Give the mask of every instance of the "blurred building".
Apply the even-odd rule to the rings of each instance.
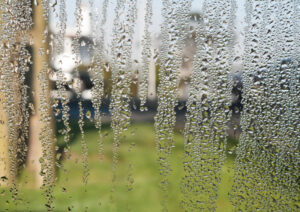
[[[58,79],[58,73],[60,69],[63,75],[62,78],[67,85],[67,93],[66,95],[70,98],[75,97],[78,91],[82,92],[88,87],[85,87],[91,83],[86,82],[85,79],[88,79],[87,67],[91,65],[92,61],[92,56],[91,45],[93,45],[92,38],[91,21],[90,10],[87,6],[83,4],[81,8],[82,14],[82,19],[80,29],[79,40],[77,34],[79,29],[75,26],[70,25],[66,23],[66,31],[65,36],[63,42],[63,48],[61,52],[56,51],[54,46],[51,57],[51,65],[54,71],[54,74],[50,75],[50,79],[55,83]],[[53,18],[51,23],[50,21],[50,27],[51,33],[58,35],[60,29],[59,29]],[[60,98],[56,89],[51,92],[52,97],[58,99]],[[78,56],[74,50],[74,42],[78,42],[79,49]]]
[[[58,53],[54,50],[52,55],[51,64],[55,73],[49,78],[54,82],[58,80],[58,70],[62,70],[63,74],[63,78],[67,85],[67,95],[72,98],[77,96],[78,91],[80,91],[82,99],[90,100],[92,96],[91,91],[92,84],[87,70],[92,62],[93,52],[91,51],[94,44],[93,32],[92,27],[97,23],[92,23],[91,14],[94,10],[83,4],[81,8],[82,10],[82,20],[80,28],[79,49],[79,59],[80,63],[76,63],[76,54],[74,53],[73,44],[76,39],[77,27],[73,24],[67,24],[66,28],[66,32],[63,44],[63,52]],[[183,53],[181,71],[180,69],[179,99],[184,101],[188,98],[189,82],[193,67],[193,61],[196,48],[195,39],[195,35],[191,34],[186,38]],[[159,52],[160,46],[161,45],[160,34],[157,30],[159,26],[156,22],[154,27],[150,29],[152,37],[152,51],[154,54],[150,62],[148,96],[149,99],[156,99],[157,79],[157,68],[155,65],[155,61],[157,56],[155,52]],[[144,32],[144,26],[145,4],[142,5],[139,5],[137,18],[136,22],[135,33],[133,40],[133,60],[138,62],[133,62],[132,72],[142,67],[141,62],[142,41]],[[200,12],[195,12],[195,11],[190,14],[190,28],[195,27],[199,22],[201,18]],[[53,34],[58,34],[60,29],[56,26],[59,25],[53,21],[50,24],[50,29]],[[107,63],[110,59],[109,50],[110,45],[106,43],[105,45],[107,49]],[[60,98],[57,91],[54,89],[51,94],[55,98]],[[106,42],[110,42],[112,34],[107,34],[105,38],[107,39]],[[114,19],[114,15],[110,15],[107,19]],[[107,28],[105,33],[108,33],[112,30]]]

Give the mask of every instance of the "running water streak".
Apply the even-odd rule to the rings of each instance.
[[[82,62],[80,58],[80,45],[82,45],[80,42],[80,37],[81,35],[83,15],[82,6],[82,1],[80,0],[76,0],[76,7],[75,11],[76,23],[76,31],[75,38],[72,43],[73,49],[73,53],[75,56],[74,60],[77,68],[76,67],[75,73],[76,77],[73,82],[73,89],[76,91],[77,95],[78,102],[79,108],[79,121],[78,121],[81,137],[82,154],[83,170],[83,182],[86,186],[88,182],[89,171],[88,162],[88,148],[85,137],[84,128],[84,119],[85,117],[82,102],[82,95],[81,88],[82,84],[80,77],[80,72],[78,69],[78,65],[79,67],[82,63]]]
[[[93,84],[92,93],[92,97],[91,101],[92,101],[95,113],[95,125],[98,130],[99,137],[98,140],[100,160],[102,161],[104,157],[103,148],[103,138],[101,132],[101,116],[100,109],[102,101],[104,97],[104,76],[105,62],[104,33],[105,33],[104,28],[104,24],[106,23],[107,15],[108,0],[104,0],[103,4],[102,13],[102,17],[101,21],[95,18],[99,16],[93,17],[92,22],[95,21],[96,26],[93,32],[93,37],[95,38],[95,42],[93,52],[94,50],[94,56],[92,60],[92,65],[89,71]]]
[[[70,108],[68,104],[69,102],[68,92],[66,87],[68,86],[68,82],[62,66],[64,62],[62,58],[57,62],[60,64],[58,69],[56,73],[57,79],[56,84],[58,91],[58,97],[60,101],[62,107],[62,111],[61,111],[64,128],[62,131],[62,135],[64,136],[64,141],[66,144],[66,148],[64,151],[70,156],[69,151],[70,153],[70,148],[69,144],[70,138],[70,132],[71,130],[69,120],[70,122],[70,116],[69,114]],[[59,30],[58,34],[56,36],[56,45],[55,52],[57,55],[61,54],[65,53],[64,52],[66,29],[67,16],[66,11],[66,4],[65,0],[61,0],[59,6],[59,22],[58,26]],[[57,108],[59,105],[57,101],[55,101],[55,107]]]
[[[137,10],[137,0],[122,0],[117,2],[115,10],[115,17],[113,29],[113,42],[112,44],[113,60],[111,64],[112,72],[112,90],[110,107],[110,111],[112,115],[112,119],[111,126],[113,130],[113,167],[113,183],[116,183],[116,171],[118,163],[119,149],[123,134],[129,128],[131,113],[129,104],[130,102],[130,92],[132,61],[132,41],[133,33]]]
[[[59,12],[58,17],[59,21],[57,22],[56,27],[58,28],[58,32],[56,36],[56,47],[55,49],[57,54],[59,54],[63,52],[64,50],[64,43],[66,31],[67,19],[66,4],[65,0],[60,0],[59,3]],[[56,9],[54,5],[53,12],[54,14]]]
[[[152,0],[146,0],[146,11],[144,21],[145,21],[145,25],[143,41],[143,45],[142,58],[143,64],[142,69],[140,72],[139,93],[140,100],[141,110],[142,111],[146,110],[145,106],[147,98],[148,92],[149,70],[150,72],[150,63],[152,55],[152,50],[151,33],[149,30],[150,25],[151,27],[152,21],[152,14],[153,16],[152,7]]]
[[[39,24],[44,27],[42,37],[38,37],[35,45],[39,46],[39,53],[35,55],[35,60],[40,60],[42,69],[37,71],[35,77],[37,77],[38,84],[35,85],[36,99],[36,111],[38,115],[39,119],[40,128],[39,137],[40,145],[42,149],[42,155],[40,159],[41,167],[40,175],[42,176],[42,184],[41,188],[45,197],[47,210],[49,211],[53,210],[52,203],[54,199],[53,194],[53,189],[55,185],[55,165],[54,167],[55,157],[54,149],[55,143],[55,138],[53,129],[52,125],[51,106],[50,97],[49,74],[52,73],[47,60],[47,56],[50,52],[50,49],[45,45],[49,35],[49,30],[47,25]],[[49,7],[50,3],[48,0],[39,1],[39,4],[35,7],[35,11],[39,11],[36,13],[41,13],[44,19],[41,23],[48,23],[49,17]]]

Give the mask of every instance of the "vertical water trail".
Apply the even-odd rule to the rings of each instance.
[[[98,140],[100,160],[102,161],[104,156],[103,153],[103,138],[101,132],[101,117],[100,110],[102,99],[104,96],[104,70],[105,66],[104,59],[105,55],[104,40],[104,24],[106,23],[107,15],[108,0],[104,0],[102,7],[102,20],[96,19],[94,18],[96,26],[93,32],[93,37],[95,41],[94,46],[95,46],[94,51],[93,62],[92,66],[89,70],[93,84],[92,93],[92,103],[95,110],[95,124],[98,131],[99,136]],[[99,35],[96,34],[99,33]]]
[[[64,51],[64,39],[66,32],[67,12],[66,14],[66,4],[65,0],[60,0],[59,5],[59,13],[58,18],[59,16],[58,29],[59,27],[58,33],[56,37],[57,37],[57,42],[56,49],[58,55]]]
[[[72,44],[73,50],[72,50],[75,56],[74,60],[77,67],[75,73],[77,78],[74,79],[73,85],[73,89],[76,91],[77,95],[78,102],[79,108],[79,120],[78,122],[81,135],[82,156],[83,164],[83,182],[86,186],[87,185],[89,173],[88,160],[88,147],[85,139],[84,126],[84,114],[81,97],[81,85],[80,74],[78,68],[78,67],[81,63],[80,54],[79,49],[81,44],[80,41],[82,22],[83,18],[82,13],[82,0],[76,0],[76,8],[75,12],[76,22],[76,26],[77,32],[76,30],[75,38]]]
[[[29,70],[29,66],[31,63],[31,56],[29,52],[26,47],[28,38],[28,32],[32,27],[33,23],[31,15],[32,10],[31,5],[29,1],[26,1],[19,4],[16,9],[15,15],[18,16],[17,21],[18,27],[17,27],[15,48],[12,56],[15,57],[17,63],[13,65],[15,70],[14,70],[17,74],[17,83],[20,85],[15,86],[16,92],[18,92],[15,102],[19,114],[17,116],[19,117],[16,124],[18,133],[19,135],[17,147],[17,151],[18,165],[22,164],[26,160],[27,148],[26,141],[28,140],[29,130],[29,122],[28,99],[27,86],[25,83],[25,75]],[[17,53],[18,51],[18,55],[13,55]]]
[[[14,61],[10,62],[11,58],[10,54],[11,48],[13,48],[14,43],[13,38],[13,29],[15,29],[15,26],[12,15],[14,11],[12,9],[12,5],[10,5],[8,1],[4,1],[2,7],[2,19],[1,40],[1,70],[7,70],[1,72],[1,88],[3,89],[5,97],[5,103],[4,107],[5,111],[8,115],[8,147],[8,151],[10,164],[8,164],[9,168],[9,176],[5,176],[9,179],[11,186],[10,190],[12,194],[13,199],[15,199],[17,194],[17,187],[15,179],[16,178],[17,164],[16,150],[17,144],[16,142],[18,137],[15,126],[14,127],[16,117],[12,109],[16,107],[14,104],[14,91],[12,87],[14,83],[13,75],[14,69]],[[11,23],[12,28],[10,31],[10,24]]]
[[[168,179],[171,169],[169,161],[169,157],[174,146],[173,137],[173,129],[175,125],[176,118],[175,113],[175,108],[177,101],[179,78],[179,71],[180,71],[183,53],[182,51],[183,47],[183,41],[186,37],[189,18],[189,12],[191,5],[191,1],[187,1],[163,0],[163,10],[162,12],[164,20],[161,28],[162,38],[162,44],[160,52],[160,62],[158,96],[158,110],[155,119],[155,127],[158,156],[158,161],[160,168],[161,181],[160,185],[163,197],[161,203],[164,211],[168,211],[166,206],[168,195],[168,189],[169,181]]]
[[[197,157],[198,153],[196,141],[199,139],[200,131],[198,126],[197,119],[201,118],[202,114],[198,113],[199,109],[199,104],[197,104],[198,99],[203,95],[203,90],[207,87],[202,83],[208,81],[206,72],[207,68],[205,67],[208,65],[202,63],[200,58],[207,61],[205,57],[206,54],[205,49],[205,40],[206,36],[203,18],[200,18],[197,25],[195,29],[195,43],[197,47],[193,63],[193,70],[191,78],[191,84],[189,92],[189,96],[187,104],[187,108],[185,130],[185,136],[184,149],[185,153],[183,161],[184,169],[184,176],[182,180],[182,185],[181,190],[183,195],[183,199],[181,204],[185,211],[189,210],[194,211],[197,207],[196,203],[197,197],[195,194],[199,193],[200,188],[197,179],[198,162]],[[203,15],[206,14],[206,2],[204,1],[202,13]],[[203,85],[200,87],[199,85]]]
[[[31,62],[31,57],[27,49],[26,49],[27,35],[32,26],[31,12],[32,12],[30,1],[20,2],[3,1],[1,8],[2,12],[1,35],[1,61],[0,66],[2,70],[0,82],[1,90],[4,91],[5,99],[4,109],[8,115],[8,127],[9,131],[8,142],[10,165],[10,174],[7,178],[11,186],[10,192],[11,191],[13,200],[16,201],[17,194],[16,175],[18,170],[18,166],[22,163],[26,156],[27,148],[25,143],[28,138],[29,116],[29,112],[27,109],[28,98],[27,91],[27,87],[25,84],[25,73],[29,70],[28,66]]]
[[[226,136],[227,125],[231,117],[230,111],[232,83],[230,75],[233,61],[233,46],[234,24],[236,5],[235,1],[212,1],[208,2],[204,1],[202,15],[199,19],[195,30],[196,34],[196,43],[197,49],[194,58],[193,72],[191,78],[191,84],[187,106],[186,122],[185,129],[185,139],[184,176],[182,180],[182,189],[183,196],[182,205],[185,211],[215,210],[218,188],[221,178],[220,172],[225,160]]]
[[[291,0],[280,1],[278,13],[279,21],[278,29],[281,33],[277,33],[278,46],[276,51],[277,67],[275,67],[276,77],[273,81],[277,82],[276,89],[276,95],[271,101],[276,103],[275,110],[272,115],[277,119],[271,125],[275,128],[272,132],[278,132],[275,138],[278,142],[273,145],[276,146],[278,151],[272,155],[273,162],[275,165],[275,170],[276,178],[275,182],[276,190],[280,195],[275,205],[276,207],[286,211],[289,210],[295,210],[298,206],[294,203],[299,201],[299,190],[300,188],[298,180],[299,166],[299,140],[296,139],[300,136],[299,127],[299,88],[299,70],[297,70],[297,61],[294,60],[300,56],[297,53],[297,43],[294,32],[297,30],[297,20],[298,14],[296,14],[295,1]]]
[[[47,202],[45,205],[49,211],[53,210],[52,203],[54,198],[52,193],[55,185],[55,169],[54,164],[55,160],[54,147],[55,143],[54,134],[52,123],[52,118],[50,97],[49,90],[50,90],[49,81],[49,74],[51,71],[47,59],[47,55],[49,55],[49,49],[45,44],[47,41],[49,34],[49,30],[47,25],[44,26],[41,24],[44,28],[42,38],[36,40],[37,44],[35,45],[41,46],[39,54],[36,58],[40,59],[42,63],[42,69],[37,71],[36,76],[38,80],[38,83],[35,88],[37,105],[38,108],[36,110],[39,115],[40,122],[41,128],[39,134],[39,139],[41,143],[42,153],[42,157],[40,158],[41,168],[42,184],[41,188],[44,192],[43,193]],[[48,23],[49,17],[49,7],[50,3],[49,0],[42,0],[35,6],[40,8],[35,10],[42,15],[45,23]]]
[[[112,90],[110,107],[110,111],[112,115],[112,119],[111,126],[113,130],[113,136],[114,140],[113,147],[113,184],[115,184],[116,178],[116,172],[118,161],[120,144],[123,134],[128,128],[130,124],[130,119],[131,113],[129,105],[130,99],[130,92],[132,60],[132,43],[133,33],[137,10],[137,0],[122,0],[117,2],[115,10],[115,17],[113,29],[113,35],[112,48],[113,60],[111,65],[112,69]],[[113,186],[112,193],[114,190]]]
[[[263,176],[261,180],[258,178],[260,186],[256,186],[256,193],[264,196],[257,199],[262,208],[272,208],[276,207],[276,197],[274,189],[270,185],[275,184],[276,178],[272,172],[275,168],[274,164],[276,164],[273,146],[274,145],[272,136],[274,136],[274,132],[272,128],[273,118],[269,112],[273,110],[272,100],[271,102],[270,99],[274,90],[272,85],[276,77],[276,71],[273,71],[274,63],[276,67],[276,59],[275,54],[278,41],[275,39],[276,44],[274,46],[274,36],[276,39],[276,34],[279,33],[278,28],[278,19],[273,15],[277,13],[278,7],[278,3],[275,1],[270,1],[260,6],[262,7],[263,18],[262,23],[259,29],[259,35],[261,39],[259,43],[258,54],[261,55],[258,61],[257,67],[255,71],[255,75],[252,79],[254,84],[253,90],[258,94],[254,101],[258,110],[253,124],[257,138],[259,141],[258,146],[258,150],[264,149],[258,153],[257,162],[257,170],[260,170],[260,175]]]
[[[64,136],[64,141],[66,144],[66,149],[63,151],[69,155],[70,148],[69,144],[68,144],[70,140],[70,136],[69,134],[71,130],[69,122],[70,117],[69,116],[69,111],[70,109],[68,105],[69,101],[69,97],[67,95],[67,90],[66,88],[67,84],[66,79],[64,75],[62,66],[64,62],[64,61],[60,60],[58,63],[62,65],[58,68],[56,75],[57,73],[57,79],[56,84],[58,91],[58,97],[60,98],[60,102],[62,107],[62,119],[64,127],[62,131],[62,135]],[[62,54],[64,51],[65,40],[66,28],[67,17],[66,10],[66,4],[65,0],[61,0],[59,6],[59,30],[57,35],[56,38],[57,45],[55,49],[57,55]]]
[[[258,151],[256,141],[254,137],[256,135],[257,127],[257,118],[261,111],[259,107],[255,105],[252,101],[257,101],[261,102],[262,98],[258,98],[259,92],[254,83],[255,72],[258,68],[260,61],[260,56],[262,48],[261,30],[264,23],[263,16],[264,18],[263,2],[259,1],[246,1],[246,20],[248,27],[246,32],[244,60],[243,76],[243,109],[241,119],[241,124],[242,132],[237,152],[235,178],[235,183],[233,191],[234,198],[233,205],[239,209],[246,209],[252,206],[254,201],[259,201],[255,195],[254,188],[252,183],[255,183],[254,179],[256,174],[255,169],[252,165],[252,161],[248,161],[247,159],[252,153],[257,155]],[[245,186],[241,185],[245,182]],[[258,157],[256,155],[252,158]],[[261,185],[262,181],[259,182]]]
[[[147,0],[146,3],[146,11],[144,21],[145,21],[145,25],[143,41],[143,46],[142,57],[143,65],[140,74],[139,92],[139,96],[141,101],[140,106],[141,104],[141,109],[142,111],[146,109],[144,106],[145,106],[147,98],[148,92],[148,86],[150,65],[150,61],[152,56],[151,43],[151,34],[149,31],[149,27],[151,26],[152,22],[152,0]]]
[[[18,22],[19,28],[16,28],[19,30],[17,36],[17,42],[15,51],[19,52],[18,58],[16,56],[17,62],[17,67],[15,67],[15,72],[18,72],[18,80],[19,86],[17,91],[19,94],[19,98],[15,100],[15,104],[18,105],[19,117],[17,121],[18,131],[19,136],[17,149],[18,165],[19,165],[25,162],[27,153],[27,148],[26,141],[28,140],[29,132],[29,121],[28,98],[28,87],[25,83],[25,74],[29,71],[29,67],[31,63],[31,56],[29,52],[26,47],[28,38],[28,31],[32,28],[33,22],[31,14],[32,10],[30,1],[24,1],[26,2],[19,3],[17,15],[22,18],[18,18]]]
[[[64,177],[66,180],[63,184],[62,188],[62,192],[64,193],[69,190],[66,186],[68,179],[68,174],[72,169],[67,169],[64,163],[60,163],[60,160],[65,159],[70,159],[71,155],[70,146],[70,133],[71,129],[70,124],[70,118],[69,111],[70,113],[70,108],[68,104],[70,99],[69,98],[67,89],[68,85],[67,79],[63,69],[63,65],[65,61],[59,56],[65,54],[65,40],[67,25],[67,21],[66,0],[60,0],[57,6],[59,7],[58,14],[58,20],[56,26],[58,29],[58,31],[54,38],[53,42],[55,48],[52,50],[51,55],[52,60],[56,57],[60,57],[58,62],[59,64],[56,73],[52,73],[56,76],[57,97],[55,97],[59,99],[53,99],[53,109],[55,113],[57,121],[63,123],[62,129],[58,131],[63,137],[63,141],[65,146],[63,149],[63,153],[56,153],[56,166],[60,168],[63,172]],[[54,2],[52,8],[54,14],[56,9],[55,6],[57,2]],[[57,119],[61,115],[61,120]],[[59,148],[56,146],[56,150]]]
[[[297,200],[297,191],[299,191],[296,174],[298,169],[296,164],[299,159],[298,145],[295,139],[300,135],[297,129],[298,120],[297,115],[297,99],[300,93],[296,91],[297,85],[297,71],[293,63],[294,46],[293,29],[293,1],[287,1],[282,2],[272,1],[265,2],[257,1],[248,1],[248,7],[253,7],[252,11],[248,10],[248,18],[249,30],[247,34],[244,62],[243,85],[243,109],[241,121],[242,132],[237,152],[235,182],[233,189],[233,203],[238,209],[257,210],[266,210],[273,208],[284,211],[292,210],[296,208],[294,204]]]
[[[211,167],[216,169],[212,171],[215,175],[216,185],[220,184],[220,172],[225,160],[225,151],[227,143],[227,126],[231,118],[231,112],[229,108],[231,104],[232,78],[232,72],[234,41],[233,43],[234,35],[234,22],[236,10],[236,4],[234,0],[232,1],[219,1],[213,2],[215,5],[210,12],[209,8],[210,2],[207,6],[208,17],[212,15],[211,13],[215,13],[212,23],[211,29],[208,30],[209,34],[206,42],[209,42],[210,36],[212,36],[213,58],[213,62],[209,68],[209,89],[212,93],[208,93],[207,101],[209,110],[208,111],[210,119],[209,124],[210,129],[209,136],[209,142],[212,146],[210,148],[217,156],[215,160],[211,164],[218,164]],[[217,186],[213,189],[215,198],[210,198],[216,200],[216,195],[218,187]],[[201,103],[205,102],[204,96]]]

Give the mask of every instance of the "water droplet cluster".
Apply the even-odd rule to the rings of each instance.
[[[151,0],[147,0],[146,3],[145,24],[144,34],[143,45],[142,58],[143,62],[143,66],[140,72],[139,94],[139,95],[141,102],[141,110],[143,110],[146,108],[142,108],[145,106],[147,98],[148,92],[148,82],[149,78],[150,62],[152,56],[151,41],[151,34],[149,30],[150,25],[151,27],[152,21],[152,2]]]
[[[61,104],[62,109],[60,110],[62,111],[58,111],[57,118],[60,114],[63,117],[61,118],[63,122],[64,128],[61,132],[61,133],[64,137],[64,141],[66,144],[66,148],[64,151],[65,153],[69,153],[70,149],[69,143],[70,139],[70,135],[69,134],[71,130],[69,122],[70,118],[69,112],[70,110],[68,103],[69,103],[69,98],[67,94],[67,89],[68,83],[66,78],[63,72],[62,66],[59,66],[59,67],[56,73],[57,78],[56,83],[56,85],[58,93],[58,99],[60,100],[54,100],[53,108],[57,110]],[[62,53],[63,53],[64,49],[65,41],[67,16],[66,11],[66,4],[65,0],[61,0],[59,4],[59,21],[57,25],[58,29],[59,29],[58,33],[55,38],[56,47],[53,50],[52,54],[55,54],[54,53],[58,55]],[[62,60],[58,62],[61,64],[64,62]],[[55,8],[54,6],[53,11]]]
[[[77,92],[77,96],[79,108],[79,120],[78,122],[81,135],[82,156],[83,166],[83,181],[85,185],[88,183],[89,170],[88,163],[88,148],[85,137],[84,128],[84,112],[81,97],[81,89],[80,74],[78,69],[77,67],[75,71],[76,77],[74,80],[73,86],[74,88]],[[80,46],[83,45],[80,41],[81,30],[82,24],[82,1],[80,0],[76,0],[76,7],[75,12],[76,22],[76,26],[77,32],[76,30],[75,38],[72,43],[73,49],[73,53],[75,56],[74,60],[78,67],[82,62],[80,59]]]
[[[298,182],[299,164],[299,71],[297,53],[297,46],[295,40],[299,37],[296,26],[299,25],[299,16],[297,12],[297,6],[294,1],[247,1],[246,7],[247,15],[247,32],[245,42],[243,81],[243,108],[241,120],[242,131],[237,152],[235,178],[232,194],[232,202],[238,210],[267,210],[274,209],[284,211],[293,211],[298,207],[294,204],[299,200],[299,186]]]
[[[233,1],[204,1],[202,12],[203,16],[197,20],[197,24],[194,30],[196,35],[196,45],[197,49],[194,57],[193,72],[191,78],[191,85],[187,105],[187,109],[185,131],[185,156],[183,160],[184,164],[184,176],[182,180],[182,192],[184,197],[182,203],[183,208],[187,211],[215,211],[218,189],[221,178],[220,172],[225,160],[226,136],[227,125],[230,119],[231,114],[229,108],[231,101],[231,92],[230,73],[233,58],[232,54],[233,26],[235,5]]]
[[[27,148],[26,143],[28,138],[29,122],[28,98],[27,91],[28,89],[25,83],[25,75],[28,71],[31,63],[31,56],[26,48],[27,40],[27,32],[32,28],[31,5],[29,2],[2,1],[0,6],[1,18],[0,53],[0,88],[1,92],[4,91],[4,96],[3,100],[5,112],[7,115],[9,157],[10,161],[9,168],[11,173],[7,177],[10,181],[13,200],[16,200],[17,191],[16,184],[16,173],[17,175],[19,165],[23,163],[26,157]]]
[[[39,149],[40,154],[36,154],[36,156],[41,158],[35,158],[35,163],[41,163],[38,171],[41,177],[41,188],[45,197],[47,210],[52,210],[53,197],[52,193],[55,183],[55,149],[54,151],[55,139],[52,123],[52,116],[50,96],[49,74],[52,72],[47,60],[47,55],[49,55],[51,50],[47,47],[46,43],[49,35],[49,30],[45,23],[48,23],[49,15],[49,1],[37,1],[39,5],[33,8],[30,2],[28,0],[28,10],[34,9],[35,17],[34,15],[35,24],[32,33],[32,38],[35,42],[29,45],[34,45],[33,68],[34,70],[32,87],[34,99],[34,120],[36,120],[35,129],[31,128],[31,135],[36,136],[35,144]],[[37,13],[43,18],[36,22],[38,16]]]
[[[171,170],[169,158],[171,151],[174,146],[173,137],[173,129],[175,125],[176,118],[175,109],[177,102],[179,78],[179,72],[181,65],[182,57],[183,51],[182,53],[183,42],[187,34],[188,29],[187,25],[189,18],[188,14],[191,6],[191,1],[172,1],[165,0],[163,3],[163,9],[162,13],[164,20],[161,29],[162,35],[162,41],[159,55],[160,59],[159,67],[159,80],[160,82],[158,88],[158,106],[157,113],[155,117],[155,125],[158,156],[158,161],[160,168],[161,181],[160,186],[163,193],[162,208],[166,211],[166,203],[168,195],[168,183],[169,185],[168,177]]]
[[[95,38],[95,47],[96,45],[95,52],[93,59],[93,66],[89,70],[93,84],[92,93],[92,100],[93,106],[95,110],[95,123],[96,127],[99,131],[99,136],[98,140],[99,148],[100,159],[102,160],[104,156],[103,155],[103,138],[101,132],[101,120],[100,109],[102,101],[104,97],[104,76],[105,62],[104,57],[105,59],[104,38],[104,30],[103,25],[106,23],[107,15],[108,0],[103,1],[102,18],[101,23],[96,22],[98,27],[93,32]]]
[[[116,5],[115,12],[116,16],[114,21],[112,49],[114,58],[111,65],[112,73],[112,91],[111,98],[110,109],[112,116],[112,120],[111,124],[113,131],[114,135],[113,154],[113,170],[115,170],[117,165],[118,159],[118,151],[122,135],[128,128],[130,124],[130,119],[131,113],[129,105],[130,101],[130,88],[132,68],[132,60],[131,56],[132,52],[132,39],[134,27],[136,16],[136,0],[122,0],[117,2],[117,7]],[[116,179],[114,175],[113,180]]]

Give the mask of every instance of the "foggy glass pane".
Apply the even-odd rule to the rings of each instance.
[[[300,0],[210,0],[120,0],[116,1],[102,0],[26,0],[22,1],[0,0],[0,211],[210,211],[298,211],[299,204],[300,76]]]

